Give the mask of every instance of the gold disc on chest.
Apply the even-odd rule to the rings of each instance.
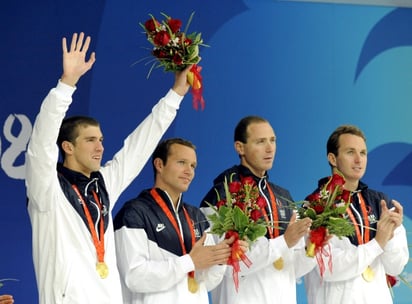
[[[274,263],[273,261],[273,267],[278,270],[282,270],[284,266],[284,261],[282,257],[278,258]]]
[[[188,279],[188,288],[191,293],[195,293],[197,292],[199,288],[199,284],[197,282],[194,277],[189,276]]]
[[[103,279],[107,278],[108,274],[109,274],[109,270],[107,264],[104,262],[98,262],[96,265],[96,270],[100,277]]]
[[[363,279],[367,282],[370,282],[374,280],[375,274],[373,270],[369,265],[362,274]]]

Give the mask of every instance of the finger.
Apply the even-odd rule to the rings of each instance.
[[[84,34],[85,33],[81,32],[77,41],[76,49],[77,51],[81,51],[81,50],[83,43],[84,38]]]
[[[290,219],[289,224],[290,225],[294,223],[295,221],[296,223],[296,219],[297,215],[296,212],[293,212],[293,213]]]
[[[394,205],[395,209],[396,212],[402,215],[403,215],[403,206],[397,201],[396,200],[392,200],[392,204]]]
[[[70,52],[75,51],[76,46],[77,36],[79,34],[75,33],[74,33],[72,37],[70,48]]]
[[[235,241],[235,237],[233,236],[229,237],[231,238],[225,239],[220,243],[219,244],[223,243],[229,245],[230,245]]]
[[[87,36],[84,44],[81,50],[83,52],[87,52],[88,49],[91,41],[91,37],[89,36]]]
[[[380,203],[382,212],[384,212],[388,211],[388,208],[386,203],[385,200],[381,200]]]
[[[96,59],[95,56],[95,52],[92,52],[88,61],[87,60],[87,64],[91,67],[94,63]]]
[[[199,243],[201,241],[202,245],[205,241],[207,236],[207,234],[205,231],[202,236],[199,240]]]
[[[390,212],[389,217],[392,222],[396,225],[396,227],[400,226],[402,224],[403,216],[396,212]]]
[[[206,233],[203,233],[202,237],[198,240],[196,242],[194,246],[204,246],[204,245],[206,238]]]
[[[63,37],[62,42],[62,47],[63,53],[67,53],[67,42],[65,37]]]

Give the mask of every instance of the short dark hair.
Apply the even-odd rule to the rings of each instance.
[[[327,150],[327,154],[332,153],[336,156],[338,155],[339,145],[339,139],[341,135],[346,134],[350,134],[358,136],[364,139],[365,143],[366,142],[366,138],[364,134],[361,130],[361,129],[356,126],[352,125],[341,125],[333,131],[329,138],[327,142],[326,148]]]
[[[177,144],[183,145],[187,147],[191,148],[196,151],[196,146],[191,142],[187,140],[180,138],[170,138],[160,142],[157,146],[152,155],[152,165],[154,173],[154,178],[156,178],[157,172],[154,163],[155,158],[160,158],[163,162],[164,165],[166,165],[168,158],[170,154],[170,149],[172,145]]]
[[[246,143],[248,138],[247,129],[250,124],[257,123],[269,123],[268,120],[258,116],[246,116],[240,120],[235,128],[234,135],[234,142],[239,141],[243,143]]]
[[[79,127],[94,126],[100,127],[99,122],[95,119],[91,117],[83,116],[72,116],[74,117],[69,117],[63,120],[60,128],[58,137],[57,142],[63,162],[65,158],[65,153],[62,148],[62,144],[65,140],[74,144],[75,140],[79,134]]]

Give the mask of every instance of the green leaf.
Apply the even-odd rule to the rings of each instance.
[[[235,230],[240,232],[244,230],[247,227],[249,220],[248,218],[239,207],[235,206],[233,209],[233,217],[235,228]]]

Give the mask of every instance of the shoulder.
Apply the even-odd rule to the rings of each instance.
[[[197,207],[193,205],[187,203],[183,203],[184,207],[190,215],[192,215],[198,217],[204,217],[204,215],[202,211]]]
[[[144,190],[139,196],[128,201],[122,206],[114,218],[114,226],[115,230],[119,229],[124,226],[132,228],[136,228],[142,224],[144,217],[148,216],[152,211],[152,200],[149,199]]]
[[[224,183],[225,179],[229,181],[229,180],[234,178],[238,178],[239,174],[239,165],[235,165],[223,171],[219,174],[217,176],[213,181],[213,185],[206,194],[203,198],[200,203],[200,207],[209,207],[208,203],[214,205],[220,200],[218,199],[224,198]]]
[[[275,195],[283,197],[291,201],[292,201],[292,197],[289,190],[283,187],[273,183],[274,182],[269,182],[269,184],[273,190],[275,194]]]
[[[204,214],[198,207],[185,203],[184,202],[184,206],[187,211],[189,215],[189,216],[196,226],[197,225],[198,225],[202,227],[202,231],[203,231],[208,228],[209,225],[205,215]]]

